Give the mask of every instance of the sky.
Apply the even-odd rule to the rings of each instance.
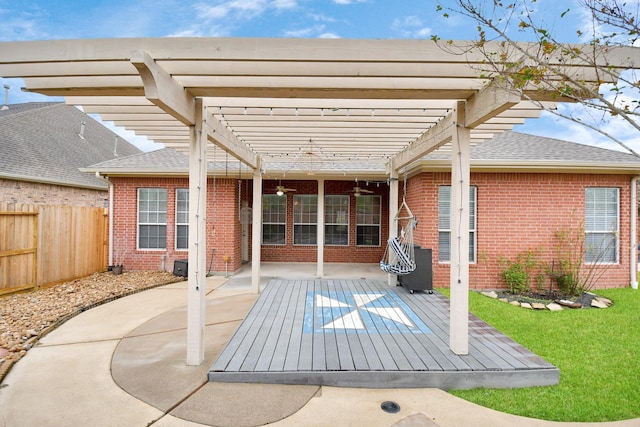
[[[466,40],[477,39],[476,22],[446,9],[455,2],[444,0],[293,0],[147,0],[142,1],[124,0],[32,0],[25,2],[10,0],[0,0],[0,41],[142,37],[255,37],[410,39],[426,39],[436,36],[442,39]],[[581,42],[575,30],[586,28],[588,18],[576,0],[538,0],[533,3],[532,15],[544,21],[563,42]],[[583,126],[561,119],[544,111],[540,119],[527,119],[524,125],[514,126],[515,131],[556,138],[614,149],[621,149],[616,144]],[[597,123],[640,153],[640,132],[620,120],[613,119],[605,123]],[[9,103],[63,100],[20,91],[24,84],[21,80],[0,78],[0,84],[10,86]],[[158,144],[153,144],[106,121],[105,125],[145,151],[158,148]],[[586,118],[579,105],[562,104],[563,111],[571,111]],[[517,39],[526,39],[526,34],[514,30],[509,34]],[[640,0],[626,0],[632,7],[639,8]],[[445,10],[437,11],[438,2]],[[568,10],[564,17],[559,16]]]

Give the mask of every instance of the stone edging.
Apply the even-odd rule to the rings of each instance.
[[[509,304],[515,306],[517,306],[528,309],[538,310],[561,311],[565,309],[572,309],[583,308],[583,306],[572,301],[566,300],[558,300],[547,304],[540,302],[523,302],[516,300],[510,300],[506,298],[499,298],[499,294],[494,291],[482,291],[480,294]],[[607,308],[614,304],[612,301],[606,298],[592,294],[594,296],[590,306],[594,308]]]

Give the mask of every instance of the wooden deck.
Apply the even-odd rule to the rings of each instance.
[[[402,287],[390,287],[382,279],[338,280],[285,280],[273,279],[267,286],[237,331],[208,372],[209,381],[253,383],[309,384],[372,388],[396,388],[435,387],[443,389],[506,388],[552,385],[559,381],[559,370],[473,315],[469,317],[469,355],[457,356],[449,348],[449,300],[437,293],[410,293]]]

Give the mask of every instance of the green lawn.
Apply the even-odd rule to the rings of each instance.
[[[548,420],[563,421],[596,422],[640,418],[640,291],[629,289],[598,290],[597,293],[614,301],[614,305],[607,309],[589,309],[565,310],[560,312],[536,311],[515,307],[470,291],[470,311],[560,369],[560,384],[555,386],[535,387],[520,389],[481,389],[450,392],[455,395],[469,401],[507,413]],[[448,296],[448,288],[438,290]]]

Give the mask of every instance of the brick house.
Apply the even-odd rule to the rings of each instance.
[[[137,154],[141,151],[75,107],[60,102],[42,102],[5,105],[0,109],[0,202],[13,203],[105,207],[107,198],[107,184],[94,176],[81,172],[79,168],[112,159]]]
[[[593,248],[587,252],[587,261],[597,261],[606,267],[596,287],[622,287],[630,283],[632,247],[637,244],[632,204],[636,178],[640,173],[640,160],[630,154],[553,139],[512,132],[505,133],[472,147],[470,210],[470,288],[499,288],[500,258],[515,259],[520,252],[533,251],[540,260],[550,264],[556,259],[557,231],[585,229],[586,242],[607,242],[607,247],[597,254]],[[314,262],[317,258],[317,204],[319,185],[323,185],[325,220],[324,262],[378,263],[383,255],[389,230],[389,187],[384,177],[358,181],[356,176],[315,176],[310,179],[277,179],[266,174],[263,181],[262,249],[262,262]],[[171,270],[176,259],[187,259],[188,157],[171,149],[164,149],[100,163],[84,170],[108,177],[113,186],[113,217],[114,251],[124,255],[125,269]],[[209,272],[237,271],[244,262],[250,261],[252,180],[237,164],[210,164],[208,169],[207,198],[207,264]],[[435,151],[412,165],[400,179],[401,194],[406,184],[406,201],[419,222],[415,232],[415,244],[432,249],[434,286],[447,286],[449,282],[450,228],[449,222],[450,157],[445,148]],[[292,190],[279,195],[279,186]]]

